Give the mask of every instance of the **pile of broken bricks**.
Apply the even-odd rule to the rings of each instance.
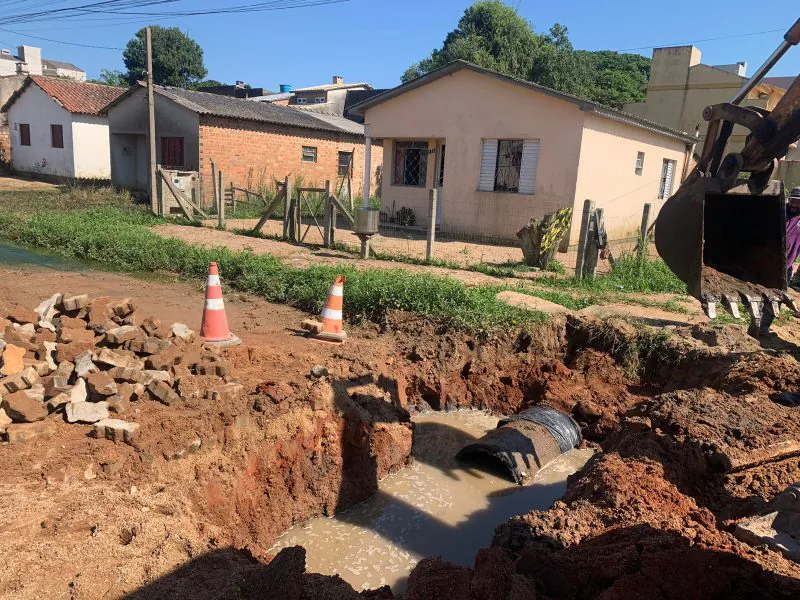
[[[131,299],[96,298],[92,302],[87,294],[69,296],[59,293],[45,300],[33,310],[22,307],[0,307],[0,438],[12,443],[37,437],[53,419],[61,419],[69,423],[92,424],[95,437],[131,443],[141,426],[122,417],[137,412],[133,406],[146,401],[156,401],[169,406],[187,398],[229,402],[243,393],[243,386],[232,381],[230,364],[221,355],[218,348],[204,346],[202,340],[184,324],[178,323],[169,326],[152,316],[140,318]]]

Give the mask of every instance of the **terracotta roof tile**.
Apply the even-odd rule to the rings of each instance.
[[[29,78],[46,93],[58,102],[67,110],[72,113],[92,115],[101,115],[100,110],[125,92],[124,88],[114,87],[71,80],[69,79],[34,75]]]

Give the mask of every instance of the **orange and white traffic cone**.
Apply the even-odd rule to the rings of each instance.
[[[322,323],[322,331],[313,334],[313,337],[327,341],[342,342],[346,340],[347,336],[342,326],[343,288],[346,277],[339,275],[335,280],[330,289],[326,303],[320,315],[320,319]]]
[[[201,336],[206,343],[221,346],[231,346],[240,344],[241,340],[230,332],[227,320],[222,294],[222,290],[216,262],[211,262],[210,265],[205,297],[205,304],[201,326]]]

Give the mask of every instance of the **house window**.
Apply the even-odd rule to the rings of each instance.
[[[482,142],[481,160],[478,189],[482,191],[509,193],[533,194],[535,189],[536,172],[538,163],[539,145],[539,140],[501,140],[487,139]]]
[[[302,149],[302,161],[304,162],[317,163],[317,147],[303,146]]]
[[[169,167],[184,167],[184,137],[161,137],[161,165]]]
[[[663,199],[671,196],[674,176],[674,172],[676,164],[675,160],[663,159],[658,199]]]
[[[638,177],[642,175],[645,156],[645,152],[637,152],[637,156],[635,168],[635,173]]]
[[[428,143],[421,141],[397,141],[394,145],[394,174],[393,181],[394,185],[421,186],[426,186],[427,172]]]
[[[324,103],[326,102],[326,98],[323,96],[319,96],[321,97],[316,97],[314,100],[315,103]]]
[[[30,125],[28,124],[19,124],[20,145],[25,146],[31,146]]]
[[[51,142],[51,148],[64,148],[63,137],[63,126],[59,124],[50,124]]]
[[[347,177],[351,176],[351,169],[352,165],[353,153],[340,151],[338,154],[338,177]]]
[[[308,101],[308,99],[304,97],[297,97],[296,100],[297,104],[306,104]]]

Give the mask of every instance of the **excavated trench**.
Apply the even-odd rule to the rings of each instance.
[[[413,454],[409,436],[395,434],[370,459],[386,465],[381,474],[354,487],[361,492],[316,514],[338,514],[332,519],[292,518],[295,525],[259,542],[265,556],[281,552],[247,584],[268,598],[349,597],[486,599],[503,598],[622,598],[791,597],[800,591],[800,569],[777,553],[749,547],[731,535],[736,520],[764,508],[768,499],[798,477],[800,428],[797,410],[774,401],[779,393],[800,388],[800,371],[796,358],[786,353],[764,351],[735,326],[696,327],[664,334],[622,322],[559,321],[541,327],[532,335],[484,339],[439,331],[432,323],[399,314],[391,324],[397,351],[385,370],[349,380],[378,392],[405,432],[415,428]],[[514,415],[532,406],[546,406],[573,417],[583,433],[581,448],[553,461],[525,487],[516,486],[498,465],[469,465],[452,459],[458,448],[495,426],[498,415]],[[350,363],[350,375],[364,359],[341,351],[340,360]],[[348,397],[365,406],[362,392],[350,390]],[[687,574],[676,582],[673,572]],[[397,453],[397,440],[407,444]]]

